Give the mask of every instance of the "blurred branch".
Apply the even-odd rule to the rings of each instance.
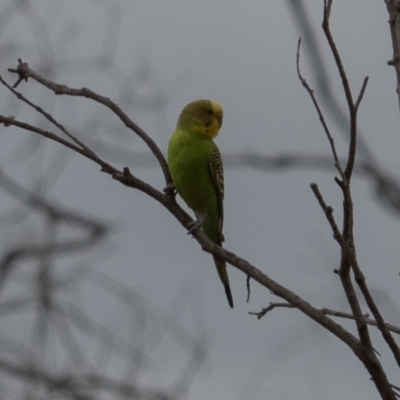
[[[52,221],[56,223],[64,223],[72,225],[84,230],[88,236],[75,238],[68,240],[65,239],[60,242],[56,242],[54,237],[51,242],[31,245],[23,244],[16,246],[8,251],[0,260],[0,289],[4,286],[5,281],[16,262],[22,259],[43,257],[41,256],[55,253],[60,254],[82,251],[99,242],[104,236],[106,232],[105,224],[81,214],[67,210],[53,204],[47,199],[40,197],[36,194],[25,189],[10,178],[0,168],[0,187],[14,197],[34,210],[44,214]]]
[[[8,176],[0,169],[0,188],[3,198],[0,220],[3,234],[0,258],[0,270],[2,330],[0,336],[0,397],[10,399],[72,398],[77,399],[124,399],[129,398],[155,400],[183,398],[196,373],[202,366],[206,352],[204,344],[183,328],[180,322],[164,311],[155,317],[149,305],[140,300],[131,288],[125,286],[123,302],[120,287],[111,294],[103,287],[85,287],[94,282],[93,273],[110,255],[110,245],[94,249],[110,230],[105,222],[65,208],[62,204],[57,204],[45,193],[63,170],[74,151],[94,161],[109,175],[123,173],[105,163],[72,132],[81,124],[81,116],[87,121],[95,121],[96,129],[89,129],[98,137],[106,130],[104,122],[113,119],[99,106],[95,114],[77,109],[74,103],[64,115],[75,124],[71,132],[52,117],[56,105],[44,86],[36,84],[30,98],[41,98],[41,108],[0,78],[2,85],[14,94],[3,98],[2,108],[10,110],[8,115],[18,115],[19,107],[28,105],[38,116],[28,124],[11,117],[3,117],[0,123],[16,120],[13,126],[35,134],[22,141],[14,137],[3,143],[8,167]],[[5,71],[6,59],[15,59],[21,53],[28,54],[40,74],[56,80],[56,76],[80,73],[90,73],[86,80],[98,74],[103,82],[111,85],[115,97],[131,111],[162,112],[166,103],[166,95],[155,80],[149,64],[138,66],[143,56],[128,64],[128,72],[115,60],[126,11],[136,3],[129,0],[114,2],[86,0],[78,1],[89,17],[102,21],[95,33],[97,42],[80,57],[77,48],[87,39],[84,30],[91,30],[90,26],[81,22],[85,15],[57,2],[44,7],[33,0],[16,1],[7,0],[0,3],[0,63]],[[174,346],[174,371],[169,370],[165,386],[159,380],[152,380],[155,368],[164,367],[153,347],[155,336],[160,341],[170,340]],[[131,130],[119,123],[112,136],[113,142],[118,142],[118,133],[132,136]],[[47,148],[49,141],[42,137],[61,143],[48,158]],[[21,172],[25,187],[13,180]],[[109,313],[107,308],[113,305],[111,301],[116,302],[117,312]],[[149,389],[140,383],[143,379],[150,383]],[[112,328],[103,320],[112,317]],[[23,32],[17,29],[22,19],[24,27]],[[7,147],[10,142],[19,144],[17,148]],[[11,203],[6,201],[7,193],[12,195]],[[96,298],[92,290],[100,290]],[[28,164],[28,170],[20,171]]]
[[[71,398],[78,400],[89,400],[100,399],[99,394],[103,393],[107,393],[130,399],[157,400],[172,400],[175,396],[169,396],[163,391],[157,391],[153,389],[139,389],[134,385],[123,381],[119,381],[102,375],[86,374],[82,373],[78,375],[72,374],[68,376],[64,374],[60,375],[47,371],[41,370],[36,366],[12,363],[12,362],[0,359],[0,371],[9,375],[27,380],[44,386],[49,394],[56,392],[60,394],[66,394]]]

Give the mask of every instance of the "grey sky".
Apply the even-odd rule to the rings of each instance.
[[[58,2],[39,0],[34,7],[48,31],[53,48],[52,69],[58,82],[75,87],[86,87],[117,100],[124,89],[123,109],[165,149],[179,112],[187,102],[200,98],[214,98],[223,103],[225,114],[224,124],[217,141],[223,155],[247,151],[259,152],[269,156],[284,152],[329,155],[329,146],[309,97],[297,79],[295,64],[298,30],[285,1],[157,1],[117,2],[121,8],[114,8],[101,1],[78,1]],[[175,318],[198,338],[207,337],[209,354],[205,366],[195,379],[189,394],[189,399],[266,399],[297,400],[354,398],[377,399],[377,393],[365,370],[345,346],[299,312],[291,310],[276,310],[260,321],[246,312],[257,311],[277,299],[253,282],[250,303],[246,303],[246,280],[242,273],[230,266],[229,271],[236,309],[229,309],[212,261],[165,210],[142,194],[125,188],[99,172],[97,166],[75,155],[51,191],[53,197],[68,206],[117,223],[116,233],[102,256],[97,256],[98,269],[131,287],[159,310],[180,313]],[[341,196],[333,180],[334,173],[307,169],[289,169],[284,172],[264,172],[246,168],[227,168],[225,172],[226,190],[224,229],[227,247],[315,305],[347,311],[344,294],[333,270],[339,263],[339,249],[333,239],[328,225],[309,187],[310,182],[316,182],[340,221]],[[365,75],[371,78],[359,112],[359,125],[363,135],[383,168],[395,174],[399,171],[399,133],[395,73],[387,64],[392,55],[386,7],[383,1],[353,1],[335,0],[331,19],[332,30],[354,92],[358,93]],[[400,304],[398,251],[399,221],[374,201],[371,188],[365,181],[357,178],[354,182],[355,228],[360,263],[386,317],[395,324],[400,309],[387,302],[385,295],[389,295],[394,304]],[[51,109],[78,136],[88,135],[83,124],[90,115],[108,122],[89,134],[114,144],[113,133],[119,146],[142,152],[146,149],[139,139],[126,132],[115,117],[84,100],[56,98],[46,91],[35,99]],[[45,64],[46,45],[37,46],[32,30],[23,17],[14,17],[16,22],[8,26],[0,39],[17,47],[13,58],[1,57],[0,73],[10,78],[5,69],[14,67],[19,56],[34,69]],[[346,108],[340,82],[320,27],[323,1],[305,0],[338,100]],[[85,66],[73,61],[97,55],[112,36],[114,73],[85,71]],[[172,350],[159,353],[160,369],[153,372],[167,382],[181,363],[181,356]],[[138,167],[131,171],[160,189],[164,185],[159,169]],[[2,168],[12,162],[9,149],[17,147],[16,138],[3,131]],[[7,93],[0,88],[0,103],[3,114],[30,116],[24,111],[14,112]],[[104,37],[104,27],[113,11],[121,19],[120,30]],[[140,108],[140,100],[152,99],[159,95],[161,107],[157,114]],[[314,86],[307,52],[304,46],[300,55],[303,75]],[[95,300],[106,321],[114,321],[108,314],[115,312],[104,298]],[[331,128],[341,155],[345,155],[345,142],[333,123]],[[24,166],[15,170],[15,178],[26,183],[29,179]],[[50,144],[43,157],[50,160],[58,147]],[[140,84],[141,78],[150,71],[152,78]],[[29,83],[20,89],[27,93],[34,84]],[[129,105],[131,92],[140,96]],[[354,331],[354,325],[346,321],[345,326]]]

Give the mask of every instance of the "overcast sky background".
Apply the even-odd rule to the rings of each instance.
[[[118,1],[112,6],[106,1],[34,1],[29,9],[12,12],[14,1],[4,0],[0,6],[4,21],[0,39],[0,73],[12,83],[15,78],[7,71],[20,57],[44,76],[77,88],[84,86],[111,98],[165,150],[179,113],[186,103],[204,97],[222,102],[225,118],[217,143],[224,156],[253,151],[270,157],[282,153],[329,155],[329,145],[307,93],[298,81],[295,66],[297,40],[301,34],[286,1]],[[114,233],[107,245],[88,257],[98,270],[133,288],[158,314],[171,314],[199,340],[207,343],[208,355],[189,392],[189,399],[266,399],[296,400],[353,398],[377,399],[377,393],[367,373],[347,347],[296,310],[275,310],[260,321],[250,314],[278,299],[253,282],[250,303],[246,303],[246,276],[230,266],[229,270],[235,308],[230,310],[212,261],[161,206],[143,194],[124,187],[100,172],[96,165],[75,154],[69,160],[58,144],[47,143],[38,156],[22,164],[15,154],[23,155],[29,134],[2,128],[1,167],[20,182],[32,187],[49,172],[47,168],[58,156],[64,169],[47,193],[60,203],[72,209],[84,211],[114,224]],[[308,184],[316,182],[340,222],[341,195],[333,180],[334,172],[300,168],[281,171],[261,171],[245,167],[225,168],[225,246],[316,306],[348,311],[338,277],[332,272],[339,264],[339,249]],[[330,25],[356,97],[365,76],[370,78],[359,114],[360,131],[382,167],[396,176],[400,168],[399,109],[394,68],[386,65],[392,54],[385,1],[334,1]],[[360,264],[386,318],[397,326],[400,316],[399,265],[399,219],[375,201],[371,185],[357,176],[353,182],[356,242]],[[132,165],[129,157],[119,158],[104,149],[104,157],[117,167],[129,166],[134,174],[161,189],[164,181],[158,167],[139,166],[133,160],[134,154],[147,152],[145,145],[106,110],[86,100],[56,97],[46,90],[35,91],[36,84],[32,81],[19,87],[48,110],[79,137],[102,142],[132,152]],[[323,1],[304,1],[340,104],[346,109],[339,78],[321,29]],[[162,385],[172,381],[182,365],[182,355],[167,345],[152,354],[158,365],[142,379]],[[123,336],[127,327],[114,321],[119,310],[108,298],[91,291],[83,293],[88,306]],[[40,120],[25,108],[19,108],[4,88],[0,88],[0,112],[33,122]],[[399,384],[396,368],[376,334],[376,347],[394,384]],[[316,87],[306,47],[301,51],[301,71],[310,84]],[[346,143],[338,127],[329,119],[339,153],[345,157]],[[112,57],[112,65],[107,66],[99,54]],[[339,321],[354,332],[354,323]]]

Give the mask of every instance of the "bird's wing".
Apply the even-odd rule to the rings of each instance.
[[[212,176],[215,189],[217,194],[219,218],[218,219],[218,228],[220,236],[221,242],[225,240],[222,232],[223,224],[223,210],[224,188],[224,179],[223,164],[221,154],[216,144],[214,142],[213,151],[209,161]]]

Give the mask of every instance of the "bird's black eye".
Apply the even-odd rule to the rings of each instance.
[[[212,114],[213,116],[213,111],[212,110],[208,110],[207,114],[211,116]]]
[[[206,121],[204,125],[206,127],[210,127],[212,125],[212,121]]]

